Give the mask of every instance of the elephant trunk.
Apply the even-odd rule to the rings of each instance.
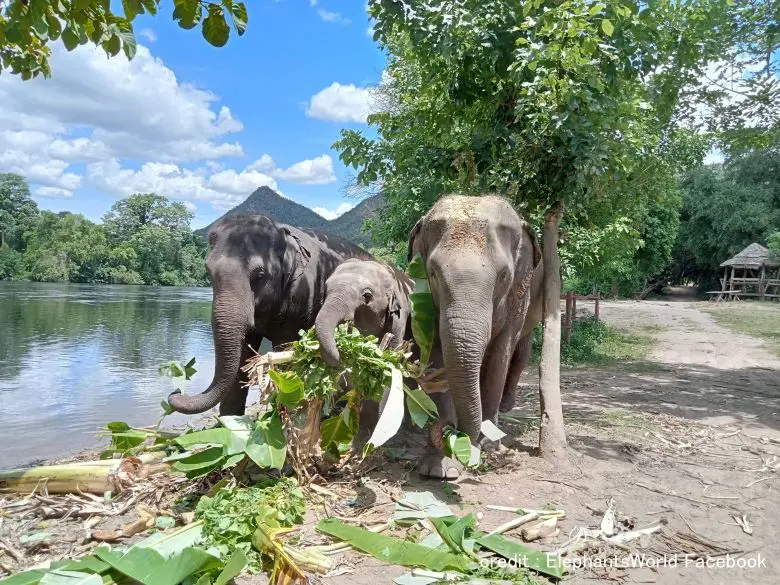
[[[440,336],[445,367],[457,417],[457,429],[469,435],[474,444],[479,438],[482,420],[482,407],[480,383],[481,367],[490,333],[492,314],[492,307],[489,303],[481,309],[470,303],[454,303],[446,307],[440,320]]]
[[[341,296],[329,296],[316,317],[315,326],[315,332],[320,344],[320,354],[324,362],[333,367],[339,366],[340,361],[340,355],[336,345],[335,336],[336,327],[343,321],[354,319],[354,306]]]
[[[239,282],[227,287],[221,286],[218,293],[215,287],[212,315],[212,326],[214,339],[215,361],[215,372],[211,383],[205,391],[198,395],[184,395],[177,391],[168,396],[169,405],[176,411],[185,414],[198,414],[211,409],[221,402],[236,384],[240,372],[242,351],[247,333],[253,325],[254,315],[251,290],[248,282]]]

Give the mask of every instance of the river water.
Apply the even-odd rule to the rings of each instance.
[[[201,392],[211,380],[214,362],[210,319],[212,294],[210,288],[188,288],[0,282],[0,469],[44,459],[50,459],[105,445],[107,440],[97,436],[104,424],[117,419],[143,426],[154,424],[161,412],[160,403],[173,388],[173,380],[158,376],[158,365],[173,360],[184,362],[195,356],[197,371],[185,391],[191,393]],[[179,424],[193,418],[176,415],[169,418],[169,424]]]

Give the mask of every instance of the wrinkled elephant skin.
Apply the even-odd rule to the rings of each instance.
[[[250,354],[249,345],[257,349],[264,337],[274,346],[294,341],[300,330],[311,328],[324,299],[326,281],[340,263],[349,258],[372,259],[364,250],[343,239],[320,232],[299,229],[279,223],[264,214],[224,218],[211,229],[208,236],[210,248],[206,263],[213,289],[212,323],[215,354],[215,370],[212,382],[202,394],[191,396],[173,392],[168,400],[174,410],[187,414],[202,413],[219,404],[221,415],[240,415],[244,413],[247,393],[240,376],[240,367]]]
[[[408,253],[410,261],[416,253],[420,253],[425,265],[438,319],[434,354],[439,361],[433,367],[445,367],[450,391],[437,399],[452,399],[451,423],[470,437],[473,444],[479,444],[482,420],[496,420],[500,408],[507,409],[513,405],[516,385],[529,356],[533,330],[542,317],[541,279],[542,273],[541,253],[533,230],[515,211],[505,198],[492,195],[477,197],[449,195],[439,199],[427,214],[418,222],[410,233]],[[452,463],[430,443],[428,453],[419,467],[420,474],[450,479],[457,474]]]

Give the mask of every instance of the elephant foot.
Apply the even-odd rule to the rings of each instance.
[[[423,458],[419,465],[418,470],[420,476],[429,478],[450,480],[457,479],[464,467],[459,462],[440,453],[430,453]]]

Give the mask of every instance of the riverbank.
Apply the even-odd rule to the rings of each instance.
[[[319,481],[319,488],[307,490],[308,511],[295,540],[302,546],[323,544],[323,536],[314,528],[322,518],[336,516],[366,527],[384,524],[405,493],[429,492],[460,516],[472,512],[483,530],[489,530],[511,520],[516,515],[489,507],[496,504],[539,509],[552,505],[566,511],[557,534],[533,543],[540,550],[553,550],[564,544],[569,533],[579,527],[597,527],[609,501],[614,499],[617,519],[639,529],[661,523],[678,549],[693,554],[695,539],[721,546],[723,553],[697,565],[696,557],[667,566],[610,566],[604,549],[579,555],[580,565],[565,582],[606,584],[620,578],[669,584],[768,583],[780,580],[780,568],[770,553],[780,540],[780,520],[773,511],[780,507],[780,495],[775,486],[780,458],[780,360],[771,354],[764,341],[724,329],[706,311],[707,303],[619,301],[602,303],[602,319],[614,327],[652,337],[655,341],[644,356],[600,366],[565,369],[562,373],[562,388],[572,469],[566,472],[533,456],[538,434],[537,374],[530,370],[520,379],[522,403],[499,421],[507,435],[504,449],[487,457],[483,466],[452,483],[419,479],[414,469],[426,437],[413,433],[380,449],[360,466],[351,464]],[[215,485],[168,479],[130,492],[110,505],[111,512],[84,517],[72,512],[80,503],[69,509],[56,509],[55,517],[43,517],[44,502],[28,517],[17,518],[4,499],[0,537],[34,563],[55,551],[87,554],[99,545],[85,538],[85,528],[111,530],[134,523],[141,517],[133,497],[138,495],[157,517],[170,517],[179,524],[189,518],[180,506]],[[408,570],[349,550],[334,557],[334,568],[326,583],[369,585],[399,576]],[[650,539],[658,553],[673,551],[672,541]],[[264,584],[266,576],[239,577],[241,583]],[[41,533],[50,534],[48,548],[34,540]],[[133,542],[149,533],[126,539]]]

